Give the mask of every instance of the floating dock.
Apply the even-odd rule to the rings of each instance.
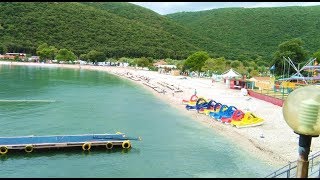
[[[8,153],[11,151],[19,151],[23,150],[28,153],[32,152],[36,149],[53,149],[51,148],[57,149],[73,147],[78,147],[84,151],[89,151],[93,147],[97,147],[102,146],[107,149],[111,149],[116,146],[121,147],[127,149],[131,148],[131,144],[130,140],[141,140],[140,136],[139,138],[128,137],[123,133],[117,133],[115,134],[94,134],[72,135],[63,135],[41,136],[29,136],[7,137],[0,137],[0,156]]]

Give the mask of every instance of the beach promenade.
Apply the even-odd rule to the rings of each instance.
[[[216,82],[212,83],[211,79],[195,78],[168,75],[155,72],[138,69],[108,66],[72,65],[62,64],[50,64],[0,61],[0,64],[34,66],[57,67],[104,71],[132,81],[140,85],[160,99],[166,102],[176,109],[190,117],[194,120],[209,128],[230,140],[234,145],[242,149],[249,156],[256,157],[269,164],[280,167],[290,162],[298,159],[298,143],[299,137],[286,123],[283,117],[282,108],[273,104],[248,96],[242,95],[240,90],[235,90],[227,88],[222,82]],[[202,96],[216,101],[229,106],[232,105],[245,112],[249,111],[264,119],[264,124],[259,126],[243,128],[239,129],[219,122],[208,116],[200,114],[195,111],[188,111],[182,103],[182,99],[190,99],[196,90],[198,98]],[[320,143],[318,138],[313,138],[312,141],[310,155],[320,150]]]

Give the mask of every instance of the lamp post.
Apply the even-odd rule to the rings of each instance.
[[[297,171],[296,178],[308,178],[308,171],[309,163],[308,158],[310,150],[311,143],[312,137],[318,137],[320,133],[320,87],[311,85],[311,86],[302,87],[297,89],[290,93],[284,103],[283,108],[283,113],[285,120],[289,127],[293,129],[296,134],[299,134],[299,147],[298,151],[299,155],[297,166]]]

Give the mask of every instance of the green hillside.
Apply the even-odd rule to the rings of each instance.
[[[180,59],[187,57],[190,53],[201,49],[202,48],[190,42],[185,37],[180,37],[163,28],[158,28],[137,20],[124,17],[105,9],[81,3],[71,2],[53,2],[47,3],[39,2],[29,3],[0,3],[0,34],[0,46],[2,51],[35,53],[36,48],[41,44],[45,42],[58,48],[68,48],[78,55],[88,52],[93,49],[105,52],[108,57],[124,57],[122,56],[135,57],[148,56],[156,58],[163,58],[168,57]],[[159,15],[154,15],[152,21],[156,22],[160,19],[166,18]],[[103,3],[105,7],[110,3]],[[192,35],[186,33],[190,39]],[[151,11],[145,9],[146,13]],[[180,27],[169,27],[175,29]]]
[[[140,6],[124,2],[12,2],[0,2],[0,53],[9,52],[23,52],[35,54],[37,47],[44,42],[59,49],[64,48],[72,50],[76,55],[85,54],[92,50],[102,51],[109,57],[144,57],[182,59],[197,51],[207,51],[211,57],[224,57],[228,59],[257,59],[260,55],[266,61],[270,59],[280,43],[293,38],[301,38],[305,43],[305,49],[314,52],[320,48],[320,34],[318,30],[320,26],[320,6],[304,7],[258,8],[234,8],[218,9],[205,11],[176,13],[163,16]]]
[[[229,49],[231,48],[227,45],[213,40],[196,31],[193,31],[182,24],[177,23],[169,18],[160,15],[146,8],[136,5],[130,3],[120,2],[107,2],[109,3],[99,2],[95,3],[87,2],[82,4],[84,4],[108,11],[109,12],[120,16],[127,19],[134,20],[135,22],[144,24],[155,28],[159,30],[165,31],[170,33],[176,38],[182,39],[198,47],[201,47],[201,49],[209,52],[211,56],[218,56],[224,53],[225,49]],[[208,47],[214,47],[214,51],[213,51]]]
[[[191,29],[191,30],[199,32],[213,40],[223,44],[229,45],[232,49],[228,49],[224,52],[225,57],[234,58],[246,56],[249,57],[254,58],[258,55],[270,58],[277,49],[279,44],[287,40],[294,38],[301,38],[305,43],[305,48],[312,52],[314,52],[320,48],[320,41],[318,41],[320,37],[319,29],[320,27],[320,6],[311,6],[307,7],[288,7],[266,8],[232,8],[218,9],[196,12],[186,12],[170,14],[165,17],[167,17]],[[215,51],[213,46],[210,50]]]

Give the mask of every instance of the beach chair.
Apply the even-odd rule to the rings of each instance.
[[[232,120],[236,121],[240,121],[244,116],[244,113],[240,110],[239,109],[235,111],[234,112],[232,116],[233,117],[223,117],[221,118],[221,122],[226,124],[230,124]]]
[[[232,120],[230,124],[235,127],[240,128],[251,127],[260,125],[264,123],[264,120],[261,118],[256,116],[252,113],[250,112],[246,112],[244,116],[240,121],[236,121]]]

